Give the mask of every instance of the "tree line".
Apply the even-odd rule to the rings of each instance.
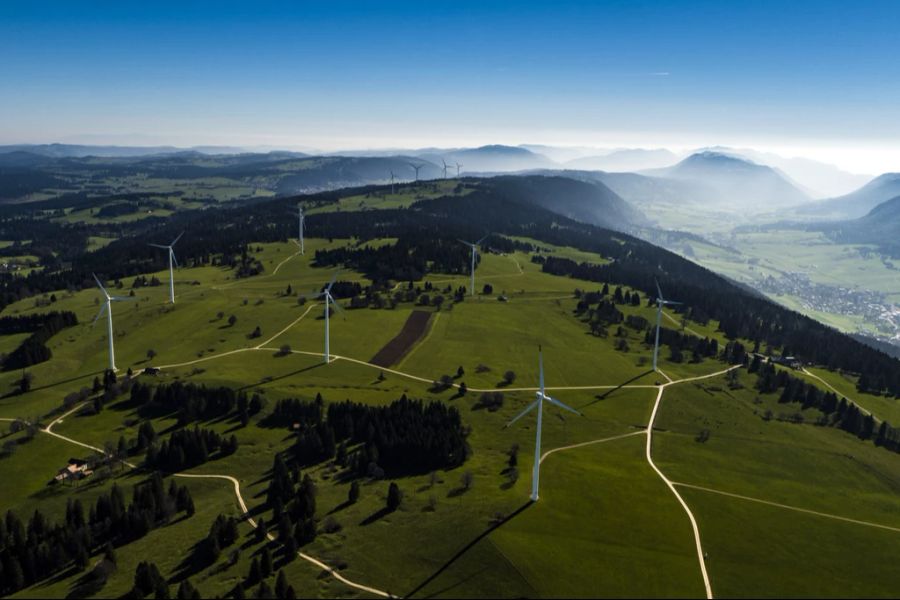
[[[64,523],[54,523],[38,508],[26,521],[10,509],[0,521],[0,593],[8,595],[63,571],[72,566],[79,571],[87,568],[92,554],[99,550],[123,545],[142,537],[155,528],[166,524],[178,513],[184,512],[188,517],[194,515],[194,506],[189,489],[171,482],[167,489],[159,473],[154,473],[149,479],[134,486],[132,502],[126,503],[123,490],[115,483],[109,492],[101,493],[86,514],[81,500],[69,500]]]
[[[77,316],[71,311],[54,311],[49,313],[20,316],[8,316],[0,318],[0,336],[14,333],[33,332],[20,345],[3,360],[3,370],[13,370],[20,369],[49,360],[53,355],[46,343],[52,336],[66,328],[74,326],[78,324]]]
[[[265,423],[271,426],[298,426],[291,455],[301,465],[314,464],[323,460],[335,458],[340,451],[342,462],[358,475],[366,475],[377,469],[392,475],[429,472],[438,469],[449,469],[461,465],[468,456],[467,436],[468,432],[457,409],[436,401],[427,403],[404,396],[386,406],[373,406],[350,401],[329,404],[326,411],[320,394],[315,400],[285,399],[279,401]],[[351,453],[348,446],[357,446]]]

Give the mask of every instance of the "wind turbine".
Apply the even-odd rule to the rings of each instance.
[[[297,206],[298,216],[298,239],[300,247],[300,253],[302,256],[305,252],[304,239],[304,223],[305,219],[302,208],[302,205],[298,204]]]
[[[653,359],[653,371],[657,371],[657,367],[659,344],[659,339],[661,323],[662,310],[664,305],[681,305],[681,302],[670,301],[664,299],[658,281],[655,281],[658,292],[658,297],[656,298],[657,306],[657,318],[655,340]]]
[[[393,196],[394,192],[394,181],[395,175],[393,171],[391,169],[390,173],[391,177],[391,193]]]
[[[334,274],[334,275],[329,283],[322,292],[313,297],[315,299],[323,297],[325,298],[325,309],[324,313],[325,319],[325,364],[330,363],[330,338],[329,315],[329,302],[340,311],[344,310],[335,301],[330,291],[339,273],[339,271]]]
[[[95,274],[92,274],[98,286],[105,296],[105,302],[92,323],[92,328],[105,310],[107,315],[107,328],[109,359],[109,370],[116,371],[114,350],[113,329],[113,325],[111,309],[111,303],[114,302],[131,300],[134,298],[119,296],[112,296],[109,294]]]
[[[460,173],[460,169],[463,165],[459,164],[461,163],[456,162],[455,164],[457,172],[457,178],[459,178]]]
[[[530,497],[533,502],[538,500],[540,461],[541,463],[541,438],[542,424],[543,402],[545,400],[561,408],[581,416],[580,412],[545,394],[542,352],[540,345],[539,348],[539,367],[540,389],[536,394],[536,400],[527,407],[507,424],[506,429],[533,409],[537,408],[537,423],[535,443],[535,454],[533,470],[532,492]]]
[[[408,163],[411,168],[415,170],[415,182],[417,183],[419,179],[419,171],[422,167],[424,165],[416,165],[412,163]]]
[[[459,239],[460,242],[470,247],[471,249],[471,265],[470,272],[471,276],[470,293],[471,297],[475,295],[475,262],[477,251],[477,246],[487,238],[491,234],[487,234],[482,238],[474,243]]]
[[[177,265],[177,260],[176,260],[173,248],[174,246],[183,234],[183,232],[178,235],[172,243],[168,245],[150,244],[150,246],[168,250],[170,278],[170,301],[173,305],[175,302],[174,287],[174,277],[173,262],[176,267]]]
[[[443,167],[443,178],[446,179],[447,177],[447,170],[448,166],[446,162],[442,159]]]

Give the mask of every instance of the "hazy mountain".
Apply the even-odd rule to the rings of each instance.
[[[797,217],[835,220],[852,219],[862,217],[881,203],[900,195],[900,173],[887,173],[877,177],[859,189],[846,195],[814,203],[794,211]]]
[[[460,173],[487,172],[504,172],[517,171],[552,166],[556,164],[545,156],[532,152],[525,148],[500,145],[489,145],[477,148],[448,150],[431,150],[417,154],[421,159],[426,160],[436,165],[442,165],[442,161],[446,161],[448,168],[448,175],[456,175],[456,162],[461,164]]]
[[[526,149],[534,153],[545,156],[551,160],[560,163],[564,163],[582,157],[595,155],[599,153],[605,153],[596,147],[576,146],[555,146],[536,144],[520,144],[519,147]]]
[[[543,207],[571,219],[616,230],[628,230],[635,226],[645,225],[648,221],[645,216],[601,182],[582,181],[563,176],[517,175],[515,176],[499,176],[485,180],[488,185],[516,200],[523,200],[535,205]]]
[[[688,157],[672,167],[643,171],[645,175],[667,178],[691,183],[711,191],[714,196],[711,200],[718,205],[751,212],[762,212],[809,203],[811,198],[773,168],[726,154],[715,152],[699,152]]]
[[[900,195],[878,205],[864,216],[856,219],[834,223],[825,224],[821,226],[837,241],[845,243],[855,243],[874,244],[880,246],[882,250],[896,257],[900,256]]]
[[[742,148],[714,147],[705,150],[742,157],[757,163],[770,166],[784,173],[808,192],[812,197],[825,198],[846,194],[859,188],[872,179],[871,175],[850,173],[830,164],[801,157],[788,158],[774,153]]]
[[[621,149],[606,154],[583,157],[568,161],[564,164],[568,168],[586,170],[600,170],[618,172],[638,171],[642,170],[666,167],[672,165],[677,162],[679,157],[667,149]]]
[[[594,183],[601,183],[627,202],[636,207],[649,209],[658,204],[668,204],[681,205],[690,203],[707,204],[715,200],[717,192],[701,183],[644,175],[635,173],[609,172],[593,170],[555,169],[537,169],[523,172],[522,174],[566,177],[572,179]]]

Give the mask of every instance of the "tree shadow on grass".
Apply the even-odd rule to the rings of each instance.
[[[607,398],[612,394],[617,391],[649,374],[653,373],[652,368],[635,376],[619,384],[615,387],[607,390],[601,394],[596,395],[595,399],[577,408],[583,409],[593,405]]]
[[[385,507],[384,507],[374,513],[373,513],[361,521],[359,525],[365,526],[369,525],[383,518],[392,512],[394,512]]]
[[[317,363],[277,377],[266,378],[266,379],[255,383],[246,385],[237,389],[237,391],[243,391],[254,388],[259,386],[266,385],[315,369],[322,367],[326,363]]]
[[[431,575],[403,597],[410,598],[419,592],[436,579],[483,539],[522,513],[535,503],[529,500],[519,508],[501,520],[493,523],[484,531],[463,547]],[[455,584],[447,589],[451,589],[459,584]]]

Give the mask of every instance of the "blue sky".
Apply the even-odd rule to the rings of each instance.
[[[900,61],[896,60],[900,2],[698,2],[351,2],[331,1],[278,3],[262,1],[242,3],[96,2],[3,2],[0,11],[0,143],[62,141],[259,145],[327,148],[471,145],[492,142],[606,146],[627,145],[685,147],[708,144],[748,145],[771,149],[805,149],[810,153],[857,152],[856,158],[892,155],[900,140]]]

